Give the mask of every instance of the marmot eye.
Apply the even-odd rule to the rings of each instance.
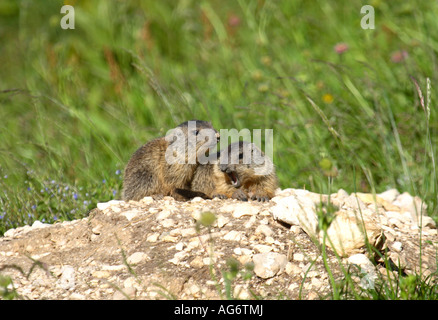
[[[200,130],[198,129],[196,130],[195,131],[195,135],[199,135],[198,134]]]

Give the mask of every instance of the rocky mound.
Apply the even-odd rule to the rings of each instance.
[[[0,240],[0,275],[10,277],[11,282],[5,289],[21,298],[30,299],[211,299],[232,298],[251,299],[257,297],[268,299],[316,299],[325,297],[332,289],[327,267],[338,282],[345,278],[345,270],[358,270],[356,281],[364,288],[371,288],[380,276],[394,276],[414,273],[426,276],[436,271],[437,233],[435,222],[424,214],[424,205],[419,198],[391,190],[376,196],[369,194],[348,194],[342,190],[330,197],[303,190],[286,189],[277,191],[277,196],[267,203],[241,202],[234,200],[205,200],[196,198],[188,202],[179,202],[170,197],[158,200],[147,197],[138,202],[112,201],[100,204],[84,219],[48,225],[37,221],[33,225],[8,230]],[[322,259],[322,242],[327,243],[327,258]]]

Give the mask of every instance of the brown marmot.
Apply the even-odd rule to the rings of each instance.
[[[272,160],[263,153],[255,144],[241,141],[229,145],[227,149],[225,149],[218,153],[218,158],[217,162],[200,165],[197,168],[190,186],[190,191],[178,189],[177,193],[189,198],[200,196],[206,198],[231,198],[246,201],[249,199],[261,201],[268,201],[273,197],[278,186],[278,181]]]
[[[132,156],[125,168],[123,186],[123,200],[139,200],[146,196],[154,196],[157,198],[164,196],[172,196],[179,200],[184,200],[175,191],[176,188],[189,188],[195,171],[199,164],[198,160],[200,156],[205,156],[205,151],[209,148],[215,148],[219,138],[219,133],[215,130],[210,122],[195,120],[184,122],[172,130],[164,137],[157,138],[141,146]]]

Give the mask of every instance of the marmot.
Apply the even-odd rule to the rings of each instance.
[[[218,153],[218,158],[217,162],[200,165],[197,168],[190,186],[190,191],[178,189],[177,192],[185,197],[192,198],[195,196],[200,196],[206,198],[231,198],[245,201],[249,198],[253,200],[264,201],[268,201],[273,197],[278,186],[278,181],[272,160],[263,153],[255,144],[242,141],[230,144],[228,148]]]
[[[230,171],[226,173],[221,170],[217,161],[212,163],[204,164],[199,165],[196,170],[190,186],[190,191],[178,189],[177,192],[182,195],[188,198],[192,198],[196,196],[199,196],[203,198],[209,199],[217,197],[223,199],[228,198],[239,199],[237,200],[247,201],[247,196],[240,188],[240,182],[233,183],[232,177],[236,173]]]
[[[140,147],[132,156],[125,169],[123,185],[123,200],[139,200],[146,196],[153,196],[157,197],[166,196],[172,196],[179,201],[181,196],[175,193],[175,188],[189,188],[196,169],[199,164],[198,158],[204,155],[207,148],[216,147],[219,137],[219,133],[215,130],[210,122],[195,120],[182,123],[171,131],[164,137],[157,138]]]

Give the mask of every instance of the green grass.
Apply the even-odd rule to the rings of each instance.
[[[438,122],[436,104],[437,99],[438,5],[435,1],[406,1],[402,4],[376,0],[369,2],[375,9],[376,30],[363,30],[360,26],[362,1],[217,1],[154,1],[63,1],[75,7],[75,30],[63,30],[60,26],[62,1],[3,0],[0,5],[0,146],[0,235],[10,228],[40,220],[48,222],[84,217],[99,202],[121,197],[123,168],[133,152],[142,144],[182,122],[193,118],[211,120],[217,129],[274,129],[274,160],[282,187],[304,188],[317,192],[327,192],[326,174],[320,164],[329,161],[336,170],[331,185],[332,191],[342,188],[348,191],[381,192],[389,188],[407,191],[426,200],[429,215],[437,219],[437,175],[435,167]],[[412,77],[416,79],[427,104],[426,78],[431,78],[430,115],[423,108]],[[339,43],[348,44],[348,50],[342,54],[335,53],[334,46]]]

